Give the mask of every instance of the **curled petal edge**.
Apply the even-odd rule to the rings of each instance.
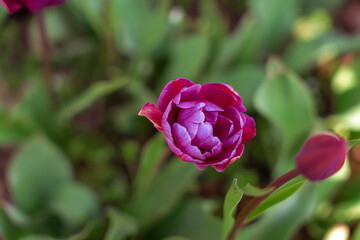
[[[159,131],[163,131],[163,129],[161,123],[161,119],[163,114],[160,111],[158,107],[156,107],[153,103],[147,102],[142,108],[138,114],[140,116],[144,116],[148,118],[154,125]]]

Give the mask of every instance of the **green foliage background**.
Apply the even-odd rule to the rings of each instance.
[[[357,1],[285,0],[251,0],[247,1],[183,0],[68,0],[64,5],[43,11],[50,42],[52,71],[50,84],[44,84],[39,32],[33,15],[25,10],[11,16],[0,7],[0,192],[1,196],[0,231],[2,238],[7,240],[90,239],[121,240],[125,239],[216,240],[221,239],[233,222],[234,206],[243,195],[257,195],[260,190],[245,184],[249,183],[262,187],[294,167],[294,157],[308,135],[324,130],[331,130],[349,139],[360,139],[360,23],[354,17],[360,14],[360,5]],[[137,115],[144,103],[156,101],[159,94],[167,82],[180,77],[188,78],[197,83],[222,82],[232,85],[241,95],[249,115],[254,116],[257,124],[257,136],[247,144],[243,157],[232,164],[221,174],[210,168],[200,171],[192,164],[183,162],[171,155],[162,133],[158,133],[148,120]],[[259,220],[241,229],[238,239],[280,240],[285,239],[324,239],[334,227],[341,225],[355,239],[360,239],[358,224],[360,217],[360,178],[359,171],[360,149],[354,146],[349,155],[349,160],[338,174],[321,183],[311,183],[298,179],[276,192],[250,216],[249,220],[259,216]],[[240,208],[250,197],[243,196]]]

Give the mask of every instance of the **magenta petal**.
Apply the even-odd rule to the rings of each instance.
[[[237,141],[239,142],[233,144],[233,145],[226,148],[223,148],[221,152],[217,155],[213,156],[209,158],[204,161],[208,165],[221,165],[227,162],[230,162],[231,159],[241,157],[241,155],[236,155],[239,154],[239,148],[241,148],[243,144],[241,144],[241,140]]]
[[[256,134],[255,122],[253,118],[243,113],[241,113],[241,116],[246,119],[245,122],[245,124],[243,128],[242,143],[245,143],[251,140]]]
[[[212,155],[216,155],[220,153],[222,149],[223,145],[220,141],[219,141],[217,145],[216,145],[211,149]]]
[[[170,139],[166,138],[166,140],[168,144],[169,147],[173,153],[184,161],[189,162],[198,163],[202,163],[202,160],[193,159],[193,158],[188,155],[183,153],[180,149],[175,146],[175,145]]]
[[[195,100],[197,101],[189,101],[181,102],[175,105],[179,106],[178,107],[186,109],[195,107],[195,106],[201,102],[202,101]],[[205,106],[205,104],[202,105]]]
[[[187,154],[183,154],[183,156],[181,158],[183,161],[195,163],[201,163],[204,161],[197,159],[195,159]]]
[[[193,138],[193,143],[196,145],[198,145],[207,140],[211,137],[213,136],[213,126],[208,122],[204,122],[199,125],[198,131],[194,139]]]
[[[243,106],[241,97],[240,96],[236,91],[234,91],[232,87],[228,85],[220,83],[209,83],[203,85],[200,92],[200,99],[206,100],[215,104],[222,108],[225,108],[229,106],[234,106],[239,112],[243,112],[247,109]]]
[[[44,8],[59,5],[65,2],[67,0],[29,0],[27,4],[28,9],[34,12],[42,10]]]
[[[184,149],[190,146],[191,144],[191,139],[185,127],[184,127],[177,123],[175,123],[172,128],[173,129],[173,133],[176,146],[177,146],[181,149]]]
[[[12,14],[19,10],[22,6],[18,1],[14,0],[0,0],[0,3],[4,6],[6,10]]]
[[[216,123],[218,119],[218,112],[212,111],[204,111],[205,116],[205,120],[211,123],[212,124],[216,124]]]
[[[149,102],[143,106],[141,110],[138,114],[140,116],[144,116],[148,118],[154,125],[159,131],[163,131],[161,124],[162,115],[163,115],[155,105]]]
[[[188,79],[178,78],[173,81],[169,82],[165,87],[161,93],[158,100],[158,106],[161,112],[164,112],[170,102],[183,88],[192,86],[194,83]]]
[[[206,105],[205,105],[204,109],[207,111],[225,111],[222,108],[215,104],[208,101],[204,101]]]
[[[235,107],[231,106],[228,107],[224,109],[226,110],[220,114],[222,115],[232,121],[232,122],[234,126],[234,131],[238,131],[242,129],[245,123],[244,124],[244,120],[241,116],[240,113]]]
[[[217,172],[223,172],[229,165],[230,164],[234,162],[236,160],[241,157],[244,150],[244,145],[242,145],[244,144],[240,145],[237,149],[236,153],[232,159],[231,160],[226,162],[219,165],[212,165],[212,167],[216,169]]]
[[[173,129],[173,133],[176,146],[184,153],[188,154],[189,156],[193,158],[202,160],[203,158],[201,152],[196,146],[192,146],[191,144],[191,140],[190,136],[187,131],[186,128],[177,123],[175,123],[172,128]]]
[[[201,123],[205,120],[205,116],[201,109],[203,105],[200,105],[204,103],[200,103],[193,107],[194,108],[181,109],[179,112],[178,119],[178,123],[187,129],[188,132],[192,140],[194,138],[198,130],[198,126],[200,122]]]
[[[184,127],[185,127],[188,133],[189,134],[191,139],[193,139],[195,137],[198,130],[199,125],[198,123],[194,123],[189,121],[184,121],[186,122],[178,122]]]
[[[205,165],[197,164],[196,163],[196,167],[200,170],[203,170],[205,167]]]
[[[167,142],[169,147],[173,153],[179,157],[182,157],[183,156],[183,152],[178,148],[177,148],[173,142],[173,141],[166,137],[165,138]]]
[[[200,103],[195,106],[196,107],[185,109],[181,109],[179,113],[178,120],[179,123],[182,124],[182,122],[186,122],[199,123],[203,122],[205,119],[205,115],[201,110],[201,108],[205,105],[201,105],[204,103]]]
[[[241,157],[243,153],[245,148],[244,144],[240,144],[236,149],[236,152],[232,159],[230,160],[229,164],[233,163],[233,162]]]
[[[242,131],[241,129],[240,131],[234,134],[227,139],[223,141],[223,147],[227,147],[234,144],[235,142],[239,141],[239,138],[241,141]]]
[[[187,88],[182,89],[174,98],[174,102],[177,104],[179,104],[181,102],[194,101],[198,101],[198,97],[201,87],[201,85],[200,84],[196,84]],[[200,100],[199,102],[201,102]]]
[[[219,153],[218,148],[222,149],[222,144],[218,138],[214,136],[213,135],[213,126],[208,122],[207,122],[200,124],[199,127],[197,134],[194,139],[193,138],[192,144],[198,147],[203,150],[205,150],[209,152],[213,152],[209,155],[209,154],[204,155],[204,157],[208,157],[212,156],[214,152],[215,152]]]
[[[222,141],[228,138],[231,133],[232,133],[234,129],[233,122],[229,119],[221,115],[218,116],[218,121],[215,126],[215,135]]]
[[[218,165],[212,165],[212,167],[216,169],[217,172],[222,172],[228,167],[229,163],[224,163],[226,164]]]

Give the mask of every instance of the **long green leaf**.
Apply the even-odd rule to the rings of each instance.
[[[280,204],[275,206],[269,210],[269,214],[265,214],[262,218],[245,228],[241,228],[237,236],[237,240],[250,239],[263,239],[270,240],[289,239],[293,239],[296,231],[303,222],[313,214],[316,204],[316,190],[315,185],[311,183],[307,183],[290,197]]]
[[[163,155],[167,149],[164,137],[162,133],[159,133],[153,137],[145,146],[141,156],[141,160],[140,164],[135,181],[134,186],[134,190],[136,195],[142,194],[148,187],[152,182],[152,181],[155,176],[157,171],[160,166]]]
[[[201,199],[195,198],[187,198],[181,202],[174,212],[157,226],[156,226],[148,237],[148,239],[162,239],[169,236],[180,236],[187,239],[192,240],[198,240],[202,239],[211,240],[217,240],[221,239],[221,229],[222,225],[220,220],[212,215],[205,212],[203,207],[204,203]]]
[[[242,192],[243,190],[244,195],[251,196],[256,196],[254,197],[261,196],[262,196],[269,193],[271,191],[270,187],[269,189],[262,189],[258,187],[251,185],[253,184],[247,183],[245,185],[241,187]]]
[[[138,198],[133,200],[129,207],[130,213],[136,217],[141,225],[145,225],[154,220],[158,220],[167,215],[172,208],[179,202],[190,185],[194,182],[196,177],[199,173],[199,170],[193,165],[182,161],[175,157],[161,172],[153,181],[147,191]]]
[[[130,236],[136,232],[138,228],[137,223],[134,218],[122,212],[121,212],[114,208],[109,208],[108,211],[108,216],[110,221],[110,225],[107,231],[105,236],[105,240],[123,240]]]
[[[171,53],[169,66],[165,71],[161,83],[158,87],[162,89],[168,82],[181,77],[192,79],[196,77],[205,63],[210,50],[209,42],[207,38],[199,34],[194,34],[180,39],[176,41]]]
[[[290,185],[285,187],[286,188],[281,188],[274,192],[255,208],[248,217],[246,221],[249,221],[255,218],[264,212],[271,207],[281,202],[289,197],[299,189],[305,182],[305,180],[299,180],[301,181],[296,181]]]
[[[113,80],[109,81],[99,82],[93,84],[81,94],[73,100],[58,113],[58,117],[63,120],[67,120],[92,105],[96,101],[109,94],[123,87],[127,82],[127,78],[121,78]]]

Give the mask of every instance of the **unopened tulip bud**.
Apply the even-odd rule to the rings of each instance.
[[[295,158],[296,164],[298,170],[303,176],[312,181],[321,181],[331,176],[341,169],[344,163],[347,153],[347,144],[346,140],[334,134],[330,133],[322,133],[317,135],[311,136],[304,144]]]

